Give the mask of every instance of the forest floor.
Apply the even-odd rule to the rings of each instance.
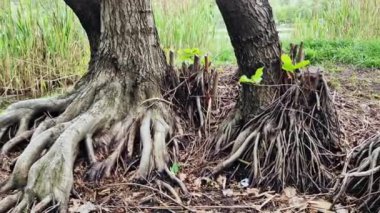
[[[74,173],[75,179],[74,190],[72,191],[70,212],[88,212],[92,210],[99,212],[180,212],[184,211],[207,212],[271,212],[275,211],[282,212],[316,212],[320,210],[326,213],[331,206],[327,194],[306,195],[299,193],[292,187],[287,188],[281,194],[270,191],[265,191],[254,188],[245,188],[243,183],[244,175],[239,176],[240,180],[236,179],[229,179],[229,174],[225,173],[215,178],[207,178],[207,171],[219,162],[211,157],[205,157],[204,145],[216,131],[218,126],[227,116],[229,112],[233,109],[236,102],[239,86],[237,79],[232,76],[236,69],[229,67],[222,72],[218,88],[218,106],[213,110],[210,125],[207,131],[200,134],[198,130],[185,125],[186,121],[182,122],[184,132],[183,136],[177,136],[183,149],[176,160],[180,165],[180,170],[177,176],[187,185],[190,196],[180,196],[180,202],[169,192],[164,189],[160,189],[155,182],[140,185],[132,180],[134,165],[124,170],[122,165],[117,169],[113,177],[97,183],[89,183],[83,178],[88,165],[85,155],[79,155]],[[344,67],[338,72],[326,74],[337,108],[343,134],[342,143],[347,149],[353,147],[380,130],[380,70],[373,69],[361,70]],[[355,209],[355,205],[337,204],[342,207],[338,212],[347,212]],[[0,172],[0,182],[7,178],[10,171],[3,168]],[[181,195],[178,187],[174,187],[179,195]],[[158,178],[164,181],[168,178]]]

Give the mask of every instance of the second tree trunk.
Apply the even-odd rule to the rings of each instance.
[[[224,19],[237,60],[240,71],[239,75],[243,75],[252,76],[259,67],[264,67],[264,72],[262,86],[256,86],[243,84],[239,102],[239,112],[242,119],[246,121],[260,110],[260,107],[266,106],[272,100],[276,93],[276,89],[272,87],[266,87],[265,85],[279,84],[282,73],[280,57],[281,51],[278,34],[276,30],[275,23],[273,18],[271,6],[267,0],[260,1],[254,0],[241,0],[237,1],[225,0],[216,0],[217,4]]]

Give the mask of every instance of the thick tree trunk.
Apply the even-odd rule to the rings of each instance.
[[[218,6],[224,19],[236,56],[240,70],[240,75],[246,75],[249,77],[254,74],[257,68],[265,67],[262,85],[271,85],[279,83],[282,74],[280,56],[281,52],[278,34],[276,30],[271,7],[268,0],[241,0],[237,1],[225,0],[216,0]],[[269,104],[275,95],[276,91],[275,87],[259,87],[247,84],[243,84],[240,96],[239,107],[242,118],[249,118],[258,112],[260,108]]]
[[[167,165],[170,159],[165,140],[171,137],[173,123],[168,107],[163,104],[161,92],[167,69],[164,53],[160,48],[158,36],[154,21],[150,0],[82,0],[78,1],[64,0],[77,15],[83,26],[89,39],[91,50],[91,58],[87,74],[77,83],[73,91],[61,97],[23,101],[9,106],[4,116],[0,116],[0,138],[14,127],[18,127],[18,131],[14,138],[5,143],[0,152],[0,163],[7,164],[8,154],[14,146],[30,138],[30,143],[18,158],[8,179],[0,186],[0,194],[15,190],[23,191],[17,195],[10,195],[0,201],[0,213],[16,205],[13,212],[22,212],[36,200],[41,202],[33,208],[37,212],[53,203],[59,203],[61,212],[67,212],[70,191],[74,181],[73,170],[80,143],[84,141],[90,164],[87,175],[90,180],[97,180],[103,176],[109,177],[113,169],[122,156],[127,156],[131,162],[135,156],[140,156],[140,164],[135,173],[136,177],[144,180],[150,177],[150,173],[155,170],[166,174],[180,185],[183,191],[187,193],[186,188],[181,181],[172,174]],[[98,146],[111,151],[105,160],[98,161],[95,154],[94,143]],[[109,140],[97,144],[96,135],[109,134]],[[32,121],[42,116],[44,122],[38,122],[30,129]],[[54,118],[43,116],[50,113],[58,115]]]
[[[164,54],[159,44],[158,34],[155,25],[150,0],[135,0],[131,1],[105,0],[101,4],[101,18],[102,24],[99,50],[98,55],[99,58],[95,68],[101,72],[110,72],[121,77],[125,84],[134,90],[144,84],[145,89],[151,89],[143,92],[144,98],[152,98],[153,94],[149,94],[160,92],[160,88],[165,72],[167,68]],[[160,97],[160,94],[155,95]]]
[[[160,78],[166,69],[164,55],[159,45],[158,34],[154,22],[150,0],[140,1],[131,1],[127,3],[117,1],[111,2],[96,0],[64,0],[67,4],[74,12],[78,17],[86,33],[89,40],[91,51],[91,57],[89,73],[99,72],[98,70],[103,71],[106,64],[116,66],[114,72],[128,72],[128,70],[136,70],[144,72],[135,77],[140,79],[147,76],[156,83],[159,83],[156,78]],[[102,67],[92,67],[96,65]],[[148,72],[156,72],[156,74],[150,73]],[[154,77],[154,75],[161,75]]]

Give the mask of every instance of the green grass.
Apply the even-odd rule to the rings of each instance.
[[[313,1],[303,0],[296,1],[288,0],[271,0],[277,22],[282,23],[292,23],[294,30],[290,39],[282,42],[286,44],[293,42],[305,41],[306,57],[311,60],[313,64],[342,64],[353,65],[359,67],[374,68],[380,68],[380,4],[380,0],[317,0]]]
[[[312,64],[333,65],[331,64],[342,65],[353,65],[359,68],[380,68],[380,40],[369,40],[365,41],[347,40],[309,40],[304,40],[305,48],[305,58],[311,61]],[[283,42],[283,48],[288,51],[289,42]]]
[[[352,41],[346,40],[340,41],[324,40],[309,40],[305,42],[306,57],[315,63],[331,62],[329,63],[337,62],[341,64],[348,64],[355,65],[359,67],[368,67],[366,68],[375,67],[380,68],[380,40],[358,41]]]
[[[63,1],[38,1],[20,0],[17,6],[9,0],[2,0],[0,12],[0,94],[22,95],[27,94],[33,96],[37,96],[41,94],[45,94],[54,87],[64,87],[84,73],[88,58],[88,51],[87,42],[79,25],[73,13],[65,6]]]
[[[277,23],[280,24],[284,24],[293,23],[299,18],[310,18],[312,15],[313,11],[317,10],[316,4],[319,5],[313,0],[302,0],[298,1],[286,0],[269,0],[270,3],[274,12],[274,16]]]
[[[304,39],[319,39],[338,40],[336,39],[345,40],[354,40],[375,39],[379,39],[380,33],[380,0],[320,0],[316,7],[317,12],[313,12],[306,16],[299,16],[293,21],[295,30],[293,35],[297,39],[301,38]]]

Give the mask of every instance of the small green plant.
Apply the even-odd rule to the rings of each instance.
[[[254,75],[253,75],[249,78],[245,75],[241,76],[239,80],[240,83],[255,84],[256,84],[256,85],[261,83],[264,69],[264,67],[262,67],[257,69]]]
[[[172,163],[174,164],[170,167],[170,171],[175,175],[177,175],[179,173],[180,169],[180,165],[177,163]]]
[[[293,62],[289,55],[285,54],[282,54],[281,58],[282,64],[283,62],[282,69],[284,70],[291,73],[294,73],[295,70],[306,67],[307,66],[311,63],[310,62],[309,60],[305,60],[295,64],[293,64]]]
[[[201,56],[203,53],[200,49],[196,48],[185,48],[187,49],[182,49],[178,50],[178,56],[180,61],[183,62],[187,62],[191,63],[193,61],[194,55],[196,55]]]

